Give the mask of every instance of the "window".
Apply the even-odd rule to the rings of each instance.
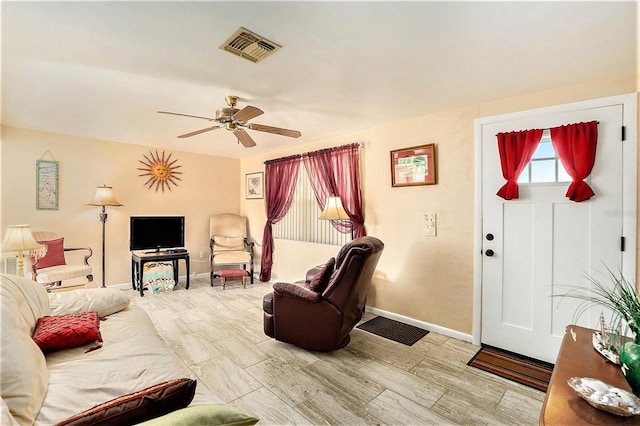
[[[572,180],[559,159],[551,141],[550,132],[547,128],[543,133],[541,141],[533,155],[530,162],[523,171],[518,180],[518,184],[534,184],[571,182]]]
[[[274,239],[278,239],[308,242],[331,245],[341,246],[347,243],[352,237],[349,233],[343,234],[338,231],[331,225],[331,221],[318,219],[321,213],[321,209],[319,208],[304,165],[301,164],[298,174],[298,178],[293,201],[289,210],[282,220],[273,225],[272,229]]]

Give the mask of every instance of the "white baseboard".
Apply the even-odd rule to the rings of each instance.
[[[391,312],[385,311],[377,308],[366,306],[365,311],[383,317],[394,320],[426,330],[435,332],[453,338],[471,343],[473,339],[472,335],[425,322]]]

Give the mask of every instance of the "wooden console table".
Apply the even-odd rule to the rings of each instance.
[[[574,392],[567,382],[571,377],[588,377],[598,379],[608,384],[631,392],[631,389],[618,365],[610,363],[593,348],[592,341],[593,330],[577,326],[568,326],[559,353],[550,381],[539,419],[540,425],[595,425],[640,424],[640,416],[622,417],[599,410],[591,406]],[[576,335],[575,342],[572,335],[571,329],[575,330]]]
[[[185,261],[186,267],[186,289],[189,289],[190,262],[189,253],[186,251],[163,251],[155,252],[133,251],[132,254],[132,285],[134,290],[139,289],[140,295],[142,298],[144,295],[144,290],[142,281],[144,268],[145,263],[153,262],[172,261],[173,265],[173,273],[175,284],[176,286],[178,283],[178,262],[181,258]]]

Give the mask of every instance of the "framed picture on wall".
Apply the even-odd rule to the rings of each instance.
[[[254,173],[246,174],[246,199],[262,199],[264,196],[264,172],[256,172]]]
[[[59,170],[59,163],[55,161],[37,160],[36,169],[37,192],[36,197],[36,210],[58,210],[58,192]]]
[[[392,187],[396,187],[426,185],[436,184],[436,169],[435,144],[429,144],[425,145],[395,150],[390,152],[391,160],[391,169]]]

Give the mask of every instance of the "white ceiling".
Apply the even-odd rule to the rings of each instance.
[[[2,125],[230,157],[241,158],[280,148],[457,107],[547,89],[636,74],[636,2],[354,2],[165,2],[9,2],[1,1],[2,35]],[[178,135],[213,125],[206,120],[157,114],[158,109],[213,117],[227,95],[241,96],[240,108],[249,104],[266,111],[252,122],[302,131],[302,138],[295,139],[249,130],[259,146],[248,149],[238,144],[233,134],[222,129],[179,140]],[[283,46],[279,52],[257,64],[222,51],[219,47],[241,25]]]

